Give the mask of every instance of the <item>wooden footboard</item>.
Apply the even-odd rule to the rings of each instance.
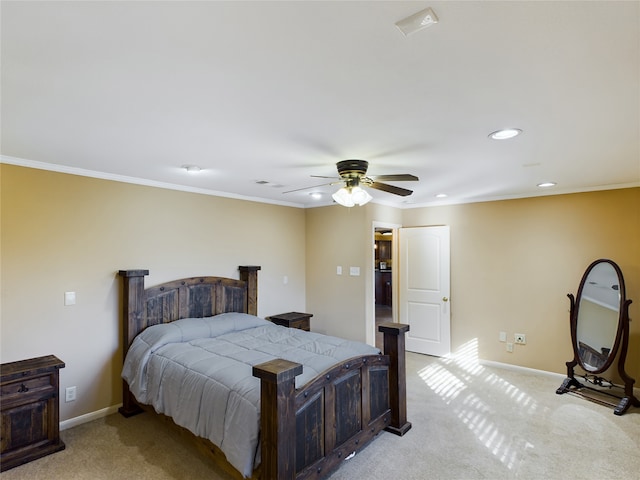
[[[371,355],[353,358],[330,369],[300,390],[295,390],[295,377],[302,372],[302,365],[284,360],[276,360],[253,367],[253,375],[261,379],[261,478],[272,480],[317,479],[326,477],[344,460],[349,458],[365,446],[383,429],[402,436],[412,427],[406,418],[406,391],[404,335],[409,327],[403,324],[385,324],[378,327],[384,334],[385,355]]]

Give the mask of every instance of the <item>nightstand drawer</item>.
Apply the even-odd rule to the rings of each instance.
[[[5,397],[9,396],[27,394],[49,390],[53,390],[52,380],[50,375],[41,375],[41,376],[16,380],[10,383],[2,384],[0,388],[0,394],[2,397],[3,401],[7,401]]]

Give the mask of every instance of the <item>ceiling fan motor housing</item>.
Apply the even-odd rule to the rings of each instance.
[[[365,176],[368,168],[368,162],[364,160],[352,159],[340,161],[336,164],[338,172],[341,178],[359,178]]]

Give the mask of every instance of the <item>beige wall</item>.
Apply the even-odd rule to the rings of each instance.
[[[374,344],[374,273],[373,269],[374,257],[374,222],[387,225],[399,225],[401,220],[401,209],[373,204],[369,204],[364,207],[345,208],[337,205],[307,210],[306,219],[307,258],[306,263],[307,307],[308,312],[313,313],[313,330],[319,332]],[[350,276],[351,266],[360,268],[360,276]],[[343,271],[342,275],[337,275],[336,266],[341,266]]]
[[[306,248],[307,252],[306,265],[307,311],[314,314],[312,321],[313,330],[319,332],[357,340],[364,340],[365,311],[363,307],[365,303],[366,293],[364,286],[366,263],[366,251],[372,248],[372,242],[367,236],[367,223],[363,208],[345,208],[337,205],[328,207],[309,209],[306,213]],[[357,277],[349,275],[350,266],[360,267],[361,275]],[[341,266],[343,271],[342,275],[336,275],[336,266]]]
[[[451,228],[451,275],[452,347],[454,351],[469,342],[477,340],[479,358],[561,373],[566,372],[565,362],[572,358],[566,293],[576,294],[583,272],[594,259],[609,258],[618,263],[624,273],[628,297],[633,300],[630,317],[640,318],[640,188],[617,190],[442,207],[403,210],[403,226],[447,224]],[[631,322],[630,352],[627,361],[627,372],[640,381],[640,322]],[[513,353],[507,353],[504,343],[498,341],[499,331],[506,331],[511,339],[514,333],[526,333],[527,346],[516,345]]]
[[[368,341],[373,319],[373,222],[397,223],[406,227],[449,224],[451,233],[451,268],[452,348],[454,352],[467,345],[477,345],[479,358],[566,374],[565,362],[572,359],[569,325],[567,292],[575,294],[585,268],[596,258],[611,258],[619,264],[625,276],[628,297],[632,299],[631,317],[640,319],[640,188],[627,189],[450,206],[397,210],[370,204],[359,208],[324,207],[307,211],[307,309],[315,314],[314,326],[326,333]],[[627,372],[640,381],[640,322],[631,322],[630,350],[627,361]],[[511,340],[514,333],[526,333],[527,346],[516,345],[513,353],[507,353],[505,343],[499,342],[499,331],[506,331]],[[348,265],[361,266],[362,276],[348,277]],[[336,265],[342,265],[345,272],[341,277],[335,274]]]
[[[61,389],[76,385],[78,400],[72,403],[61,402],[61,420],[67,419],[115,405],[121,401],[121,359],[119,312],[120,283],[116,275],[118,269],[145,268],[150,270],[147,286],[187,276],[212,275],[238,278],[237,265],[260,265],[258,314],[262,316],[305,308],[305,210],[142,186],[57,173],[3,164],[1,170],[1,362],[7,362],[53,353],[67,363],[61,373]],[[63,306],[64,291],[76,291],[76,306]],[[285,286],[283,276],[289,277]]]

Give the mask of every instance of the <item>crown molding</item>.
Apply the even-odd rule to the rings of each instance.
[[[241,195],[225,192],[157,181],[152,180],[109,173],[43,162],[30,160],[14,157],[4,155],[0,155],[0,163],[10,164],[18,166],[62,173],[106,180],[180,191],[205,195],[269,204],[299,208],[305,208],[304,205],[291,202],[284,202],[255,197]]]

